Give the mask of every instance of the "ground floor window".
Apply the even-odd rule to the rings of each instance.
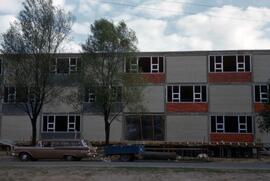
[[[211,132],[215,132],[232,133],[252,133],[252,116],[211,116]]]
[[[44,115],[43,118],[43,126],[42,131],[45,132],[80,132],[80,116],[76,115]]]
[[[125,118],[125,138],[128,140],[164,140],[165,135],[164,116],[162,115],[127,115]]]

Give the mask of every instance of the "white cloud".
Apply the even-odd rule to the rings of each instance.
[[[212,8],[204,12],[181,17],[177,20],[140,18],[123,14],[121,16],[114,18],[117,21],[124,19],[129,27],[130,27],[135,31],[139,41],[138,47],[142,51],[172,51],[195,50],[206,50],[229,49],[265,49],[270,47],[270,38],[269,34],[270,22],[270,9],[264,8],[259,8],[251,7],[244,9],[232,6],[225,6],[218,8]]]
[[[155,18],[165,18],[177,16],[181,15],[183,13],[184,3],[188,0],[184,0],[179,3],[173,1],[155,0],[151,0],[149,1],[145,1],[131,11],[134,12],[136,14],[151,16]]]
[[[67,11],[73,11],[75,9],[75,5],[73,4],[74,5],[68,4],[67,4],[65,0],[53,0],[53,6],[59,7],[65,9]]]
[[[90,24],[88,22],[84,22],[82,23],[74,23],[72,29],[72,31],[76,34],[82,35],[86,35],[89,34],[90,30]]]
[[[193,38],[202,39],[205,41],[211,42],[212,46],[211,49],[251,49],[270,48],[270,39],[266,32],[264,28],[270,21],[270,9],[262,8],[258,8],[250,7],[244,10],[237,7],[229,6],[225,6],[221,8],[213,8],[207,12],[185,17],[180,19],[177,24],[178,29],[180,33],[180,36],[193,37]],[[200,47],[200,45],[193,47],[199,49],[204,49],[204,47]]]
[[[80,45],[74,41],[70,40],[65,40],[61,45],[59,48],[59,53],[78,53],[82,52],[82,49]]]
[[[111,5],[110,5],[106,3],[90,0],[80,0],[79,7],[79,13],[84,14],[86,13],[90,15],[91,16],[95,16],[97,14],[104,14],[112,10],[112,9]]]
[[[19,11],[21,9],[23,0],[0,0],[0,13],[7,14],[17,14]]]
[[[15,16],[11,15],[2,15],[1,17],[0,15],[0,20],[1,24],[0,29],[0,34],[1,34],[7,31],[7,30],[10,26],[10,23],[14,22],[16,20]]]

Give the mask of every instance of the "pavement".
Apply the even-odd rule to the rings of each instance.
[[[238,162],[234,161],[218,162],[195,162],[173,161],[167,161],[145,160],[140,160],[132,162],[107,161],[95,161],[91,160],[73,161],[70,162],[58,160],[43,160],[35,161],[23,162],[15,158],[8,156],[2,156],[0,160],[0,168],[7,167],[85,167],[102,168],[106,167],[111,168],[118,167],[129,168],[167,168],[182,169],[186,168],[193,169],[206,169],[229,170],[261,170],[265,171],[270,172],[270,162],[263,162],[259,161],[253,162]]]

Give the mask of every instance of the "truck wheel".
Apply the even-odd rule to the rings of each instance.
[[[120,160],[123,162],[127,162],[132,160],[132,155],[120,155]]]
[[[28,153],[20,153],[19,155],[19,159],[22,161],[28,161],[32,158],[31,157]]]
[[[73,156],[69,155],[68,155],[63,158],[67,161],[74,161],[75,159]]]

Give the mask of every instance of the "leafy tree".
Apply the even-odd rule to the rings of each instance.
[[[70,13],[67,13],[62,9],[52,6],[52,0],[27,0],[23,3],[23,7],[18,16],[18,21],[14,22],[7,31],[7,32],[2,35],[1,50],[6,60],[5,65],[7,69],[5,74],[6,78],[5,83],[17,87],[17,103],[27,114],[31,120],[32,130],[32,144],[35,144],[37,135],[37,119],[43,106],[53,100],[59,93],[60,89],[53,85],[52,76],[50,73],[50,64],[55,55],[59,50],[59,46],[69,35],[74,18]]]
[[[91,33],[86,42],[82,46],[83,51],[82,60],[82,65],[83,69],[81,78],[82,82],[81,90],[86,89],[86,91],[93,91],[95,96],[94,105],[100,109],[103,115],[105,126],[105,138],[106,144],[109,144],[110,134],[110,127],[113,122],[125,108],[135,111],[143,111],[143,107],[141,104],[143,96],[142,95],[143,86],[141,86],[143,82],[142,78],[135,74],[128,74],[123,72],[125,63],[135,59],[135,53],[137,50],[136,44],[137,40],[135,32],[128,28],[125,22],[121,21],[119,24],[115,25],[111,22],[105,19],[101,19],[95,21],[91,26]]]

